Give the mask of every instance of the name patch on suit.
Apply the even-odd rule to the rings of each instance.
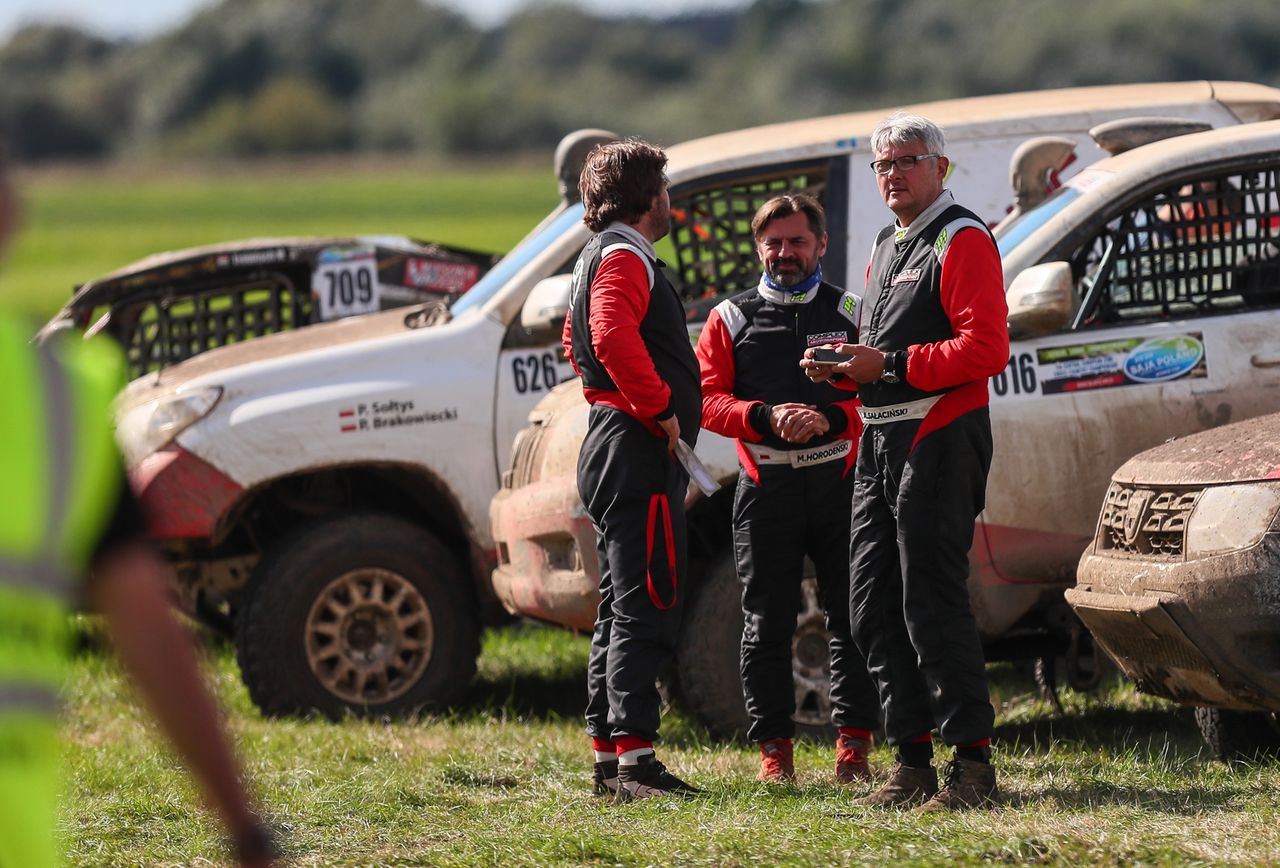
[[[900,283],[916,281],[921,277],[921,268],[910,268],[900,272],[892,278],[891,285],[896,285]]]

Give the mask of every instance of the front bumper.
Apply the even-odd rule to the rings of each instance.
[[[585,513],[572,476],[557,476],[517,488],[501,490],[490,504],[491,527],[498,552],[498,564],[492,582],[495,593],[509,612],[585,631],[593,630],[600,598],[597,584],[588,577],[599,575],[594,528]]]
[[[1259,544],[1242,551],[1209,557],[1159,561],[1145,557],[1100,555],[1092,548],[1080,561],[1077,587],[1066,591],[1066,599],[1092,634],[1140,690],[1187,704],[1247,710],[1280,711],[1280,534],[1268,533]]]

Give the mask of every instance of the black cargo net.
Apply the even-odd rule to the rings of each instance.
[[[1076,328],[1122,321],[1142,321],[1280,304],[1280,166],[1198,179],[1162,191],[1139,202],[1110,223],[1077,253],[1074,265],[1083,276],[1081,283],[1082,301],[1075,324]]]
[[[236,284],[214,283],[205,288],[197,288],[175,300],[162,297],[144,300],[112,315],[111,331],[125,348],[130,378],[175,364],[210,349],[296,328],[312,321],[312,299],[309,291],[297,289],[292,281],[282,274],[271,274]]]
[[[755,213],[764,202],[776,195],[791,192],[805,192],[823,202],[825,197],[825,174],[810,166],[782,176],[731,179],[724,184],[680,195],[672,199],[672,238],[676,253],[676,267],[682,290],[695,311],[701,308],[709,309],[717,300],[757,285],[760,275],[760,266],[755,250],[750,224]]]

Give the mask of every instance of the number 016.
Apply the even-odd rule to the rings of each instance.
[[[1037,387],[1037,379],[1034,359],[1030,353],[1023,353],[1016,356],[1011,356],[1005,369],[992,377],[992,387],[996,395],[1002,397],[1008,394],[1011,387],[1014,394],[1035,394]]]

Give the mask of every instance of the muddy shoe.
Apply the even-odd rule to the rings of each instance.
[[[866,757],[871,746],[868,740],[853,738],[842,735],[837,738],[836,750],[835,775],[837,782],[845,784],[873,780],[873,771]]]
[[[652,753],[642,757],[637,764],[620,764],[619,769],[618,788],[613,801],[614,805],[636,800],[673,795],[693,795],[701,792],[672,774]]]
[[[760,742],[761,766],[757,776],[757,781],[773,783],[792,783],[796,777],[793,758],[793,745],[790,739],[778,738]]]
[[[593,790],[596,795],[603,796],[611,796],[616,795],[619,784],[619,765],[617,760],[596,762],[594,766],[593,779]]]
[[[924,803],[938,791],[937,775],[934,767],[914,768],[896,762],[886,783],[870,795],[854,800],[855,805],[907,808],[916,807]]]
[[[947,764],[944,785],[918,810],[927,812],[993,807],[999,797],[994,768],[991,764],[957,757]]]

